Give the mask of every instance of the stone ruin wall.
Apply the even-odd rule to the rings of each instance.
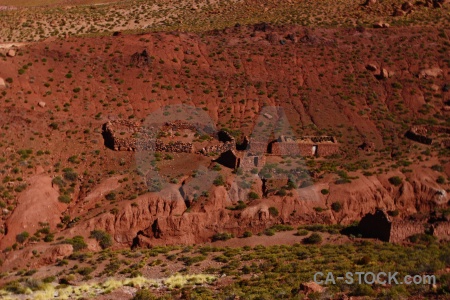
[[[253,154],[264,154],[267,152],[267,148],[268,144],[267,142],[251,141],[250,140],[249,147],[249,152]]]
[[[432,139],[426,135],[428,135],[428,130],[426,126],[412,126],[409,131],[405,134],[406,137],[412,140],[420,143],[429,145],[432,143]]]
[[[307,156],[313,156],[313,146],[317,146],[316,155],[322,157],[334,154],[339,152],[339,144],[331,143],[320,143],[316,144],[310,143],[300,143],[294,142],[284,143],[276,142],[272,144],[271,154],[280,156],[281,155],[291,155],[296,156],[294,155]]]
[[[413,126],[406,132],[405,136],[410,139],[417,142],[424,144],[430,145],[431,144],[433,140],[430,136],[432,134],[450,134],[450,127],[440,126],[428,126],[425,125],[421,126]],[[444,147],[449,147],[445,144],[443,144]]]
[[[312,154],[312,145],[303,144],[299,144],[295,142],[274,142],[272,145],[270,154],[279,156],[284,155],[289,155],[294,156],[298,155],[305,156],[311,156]]]
[[[417,234],[421,234],[425,232],[425,228],[424,227],[423,222],[418,222],[403,220],[405,221],[395,221],[391,223],[391,227],[390,236],[389,242],[397,243],[401,242],[405,240],[412,235]]]
[[[221,144],[209,146],[203,148],[196,153],[199,153],[205,155],[221,153],[225,152],[229,150],[233,150],[236,149],[236,145],[235,142],[226,142]]]
[[[330,144],[325,143],[321,144],[318,144],[317,147],[317,155],[321,157],[330,156],[328,155],[336,154],[340,152],[340,149],[339,144]]]
[[[103,131],[106,139],[109,139],[112,145],[110,146],[116,151],[130,151],[143,150],[159,152],[189,153],[194,152],[194,148],[192,143],[186,143],[178,141],[169,143],[165,143],[158,139],[156,139],[148,134],[141,128],[139,123],[125,120],[108,121],[103,127]],[[135,134],[139,134],[140,138],[130,137],[125,137],[125,138],[117,136],[117,131],[125,131],[133,135]]]
[[[245,156],[240,159],[240,167],[244,169],[252,169],[256,167],[260,167],[264,165],[266,163],[266,159],[265,155],[247,155],[249,156]],[[258,163],[259,164],[255,165],[255,158],[257,159]]]

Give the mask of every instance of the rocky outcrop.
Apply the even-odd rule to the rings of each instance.
[[[435,67],[436,68],[422,69],[419,73],[419,78],[426,78],[430,77],[431,78],[435,78],[443,75],[443,70],[439,68]]]
[[[432,141],[432,139],[431,138],[427,136],[428,132],[428,129],[424,126],[413,126],[406,132],[405,136],[410,139],[423,144],[431,145]]]
[[[8,49],[7,56],[10,57],[15,57],[16,55],[16,50],[14,49],[10,49],[9,51]]]
[[[147,50],[144,49],[141,53],[137,52],[136,52],[131,56],[130,63],[131,64],[137,67],[144,66],[149,66],[151,62],[151,59],[147,51]]]

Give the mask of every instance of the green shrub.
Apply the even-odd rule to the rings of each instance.
[[[150,291],[151,290],[145,289],[141,289],[137,291],[135,295],[132,299],[133,300],[156,300],[157,298],[157,297],[153,295]]]
[[[340,212],[342,209],[342,204],[339,202],[333,202],[331,205],[331,209],[336,212]]]
[[[402,184],[402,179],[398,176],[395,176],[391,177],[388,179],[390,183],[394,185],[394,186],[398,186]]]
[[[218,233],[214,235],[213,234],[212,241],[225,241],[230,239],[234,237],[234,235],[230,233]]]
[[[94,230],[90,232],[90,236],[91,238],[95,238],[99,243],[99,244],[103,250],[104,249],[111,247],[113,243],[111,236],[111,235],[104,231],[100,230]]]
[[[29,233],[25,231],[21,233],[16,235],[16,241],[19,243],[23,244],[29,236]]]
[[[71,202],[71,197],[69,195],[65,194],[64,195],[60,195],[58,198],[58,199],[60,202],[65,203],[67,204]]]
[[[309,231],[305,229],[298,229],[296,234],[294,235],[300,236],[304,236],[308,235]]]
[[[269,212],[270,216],[271,216],[275,217],[279,215],[279,212],[277,208],[273,207],[269,207]]]
[[[303,243],[308,244],[320,244],[322,242],[322,238],[320,234],[316,233],[312,233],[309,237],[303,239]]]
[[[113,192],[111,192],[105,195],[105,197],[106,199],[111,201],[116,199],[116,194]]]
[[[248,199],[253,200],[259,199],[259,196],[256,192],[252,191],[250,193],[249,191],[248,198]]]
[[[81,236],[75,236],[71,239],[66,239],[63,243],[70,244],[73,246],[73,250],[75,251],[79,251],[83,249],[87,248],[87,244],[85,242],[83,237]]]
[[[251,237],[252,236],[252,232],[248,231],[246,231],[243,233],[243,237],[246,238]]]
[[[216,178],[213,182],[213,184],[217,186],[221,186],[225,185],[225,182],[222,176],[220,175],[216,177]]]

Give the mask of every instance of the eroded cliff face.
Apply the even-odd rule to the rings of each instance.
[[[64,236],[84,235],[95,229],[107,231],[113,236],[117,247],[129,247],[174,244],[192,244],[210,241],[215,233],[228,232],[238,236],[247,231],[260,232],[274,224],[282,223],[295,225],[308,223],[347,224],[358,221],[365,215],[378,209],[389,211],[399,210],[399,218],[405,218],[419,213],[426,214],[437,208],[446,206],[448,201],[447,193],[432,179],[435,173],[421,170],[410,175],[397,188],[388,182],[388,178],[394,176],[403,176],[402,173],[390,173],[385,175],[368,177],[362,176],[348,184],[334,184],[332,175],[311,187],[291,190],[292,195],[283,197],[272,195],[267,198],[250,201],[243,210],[230,210],[236,203],[236,194],[244,194],[237,185],[231,185],[229,190],[222,186],[211,188],[209,197],[193,201],[189,209],[175,185],[158,193],[149,193],[139,197],[131,203],[122,203],[118,213],[114,214],[107,212],[78,223],[74,227],[62,232]],[[340,202],[343,209],[337,212],[329,208],[333,202]],[[278,211],[277,215],[269,213],[269,207],[274,207]],[[324,188],[329,188],[329,194],[324,195],[319,192]],[[320,213],[317,208],[323,208]]]

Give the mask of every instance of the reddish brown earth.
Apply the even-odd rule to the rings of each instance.
[[[440,173],[429,168],[443,162],[448,153],[438,147],[416,144],[404,138],[404,133],[412,123],[420,119],[430,122],[448,122],[449,112],[442,109],[450,95],[441,89],[450,79],[449,45],[441,30],[431,28],[367,29],[361,32],[354,29],[307,29],[299,27],[286,27],[259,31],[249,27],[238,27],[199,35],[184,33],[160,33],[132,36],[54,40],[21,47],[15,57],[6,57],[0,61],[0,78],[12,78],[0,99],[0,137],[3,177],[9,176],[14,183],[19,175],[28,185],[24,192],[3,189],[2,202],[11,209],[3,214],[4,235],[0,236],[0,246],[2,250],[13,244],[18,233],[26,231],[33,235],[41,222],[48,222],[56,240],[81,235],[89,242],[89,249],[98,250],[100,246],[88,234],[95,229],[105,230],[113,236],[115,248],[175,244],[207,243],[216,232],[229,232],[239,236],[245,231],[260,232],[274,224],[334,223],[349,224],[377,208],[400,211],[399,218],[448,208],[448,196],[437,197],[437,191],[449,189],[448,184],[435,183]],[[226,209],[247,196],[234,182],[235,176],[230,170],[222,170],[227,182],[225,187],[210,187],[209,196],[202,196],[188,208],[179,191],[181,181],[158,193],[146,193],[144,181],[136,172],[135,154],[131,152],[114,152],[103,145],[101,126],[108,120],[117,118],[143,120],[151,113],[166,106],[180,103],[203,108],[219,128],[227,127],[249,136],[262,106],[282,106],[296,135],[334,135],[342,145],[342,155],[334,159],[339,167],[366,159],[373,175],[363,175],[361,169],[350,173],[352,183],[336,184],[337,175],[318,166],[332,160],[320,158],[308,162],[315,182],[313,187],[295,190],[283,197],[273,195],[247,203],[248,207],[239,212]],[[58,202],[59,191],[50,181],[69,166],[80,175],[73,188],[72,200],[69,205]],[[210,159],[200,158],[181,163],[186,170],[177,167],[184,154],[175,154],[174,159],[163,163],[160,172],[170,176],[186,176],[199,165],[210,166]],[[131,55],[146,49],[153,58],[149,66],[130,66]],[[25,244],[26,249],[43,249],[54,261],[60,250],[66,254],[70,249],[54,250],[48,243]],[[366,70],[367,63],[388,70],[389,78],[380,81],[375,75],[379,73]],[[2,256],[9,262],[1,268],[7,269],[23,258],[12,251]],[[443,72],[437,77],[418,78],[420,71],[439,67]],[[356,149],[364,141],[374,142],[375,151],[368,153]],[[405,173],[396,165],[398,158],[412,162]],[[107,201],[104,196],[113,190],[122,192],[116,201]],[[56,226],[65,214],[70,216],[71,226]],[[343,210],[337,213],[328,208],[336,201],[343,203]],[[393,176],[402,177],[403,183],[396,187],[387,180]],[[20,159],[19,149],[33,149],[30,157]],[[254,191],[261,191],[261,180],[254,178]],[[278,208],[279,216],[270,215],[269,207]],[[322,189],[328,189],[330,194],[322,195]],[[51,153],[38,155],[39,150]],[[431,155],[420,153],[429,149]],[[46,107],[37,106],[43,100]],[[75,162],[68,159],[76,154]],[[285,37],[292,33],[292,41]]]

